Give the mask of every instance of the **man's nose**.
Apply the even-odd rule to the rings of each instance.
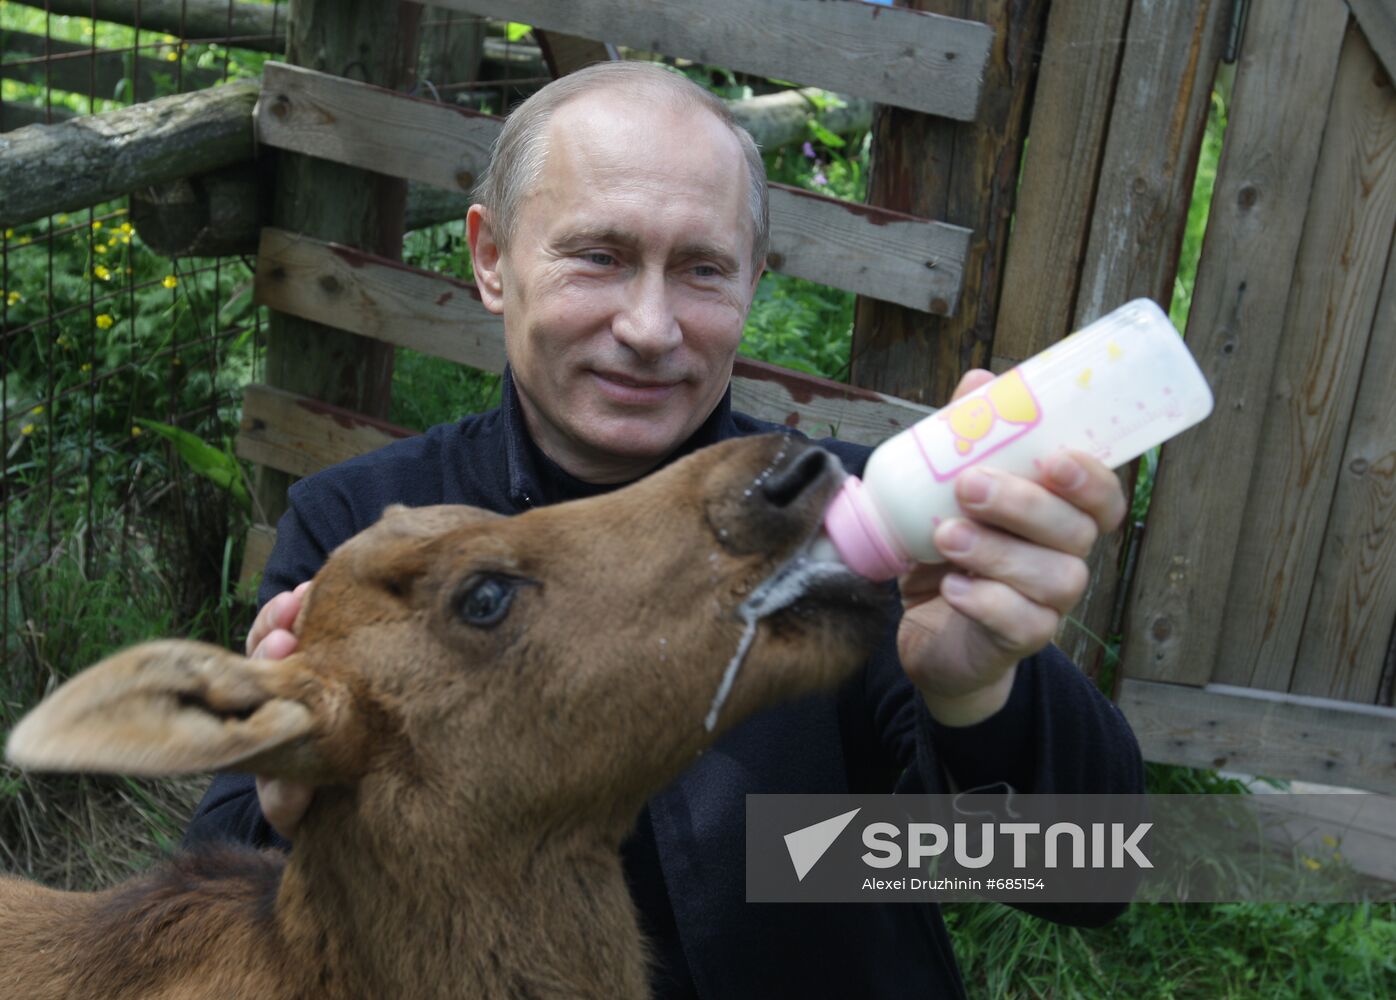
[[[662,273],[641,272],[626,290],[626,299],[612,322],[614,337],[645,361],[656,361],[682,343],[683,334],[675,315],[666,278]]]

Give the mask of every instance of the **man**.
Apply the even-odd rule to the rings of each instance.
[[[764,172],[757,149],[720,102],[682,78],[643,64],[607,64],[556,81],[513,112],[467,222],[477,284],[485,307],[503,316],[509,364],[499,408],[344,464],[295,485],[262,588],[264,603],[247,642],[254,655],[282,658],[296,646],[291,628],[307,581],[333,547],[374,520],[386,504],[472,503],[506,513],[604,492],[715,440],[779,429],[731,411],[727,382],[764,260],[768,231]],[[1088,583],[1084,558],[1100,532],[1114,529],[1126,507],[1115,475],[1086,455],[1056,457],[1043,483],[977,469],[960,477],[956,494],[970,517],[941,523],[934,538],[949,565],[918,568],[900,581],[904,613],[887,647],[835,695],[802,701],[755,717],[728,735],[673,786],[651,800],[624,850],[627,877],[656,954],[655,995],[713,997],[958,995],[962,989],[938,908],[930,906],[757,906],[744,903],[744,795],[750,792],[937,791],[1005,782],[1022,792],[1139,792],[1142,786],[1138,748],[1121,716],[1048,642]],[[311,794],[303,788],[226,776],[215,781],[188,833],[191,840],[221,835],[270,844],[292,836]],[[1118,908],[1043,907],[1052,918],[1090,924]],[[827,441],[852,472],[860,471],[868,449]],[[959,387],[967,392],[991,377],[977,371]]]

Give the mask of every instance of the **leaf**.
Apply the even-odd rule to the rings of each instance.
[[[807,123],[810,131],[817,140],[827,147],[836,149],[844,147],[846,143],[844,139],[814,119],[810,119]]]
[[[533,30],[531,26],[526,24],[514,22],[508,22],[506,29],[506,38],[509,43],[515,43],[520,41]]]
[[[241,469],[235,457],[228,452],[210,445],[195,435],[178,427],[143,418],[136,418],[136,423],[156,433],[170,441],[190,469],[198,475],[229,491],[236,502],[245,510],[250,511],[251,501],[243,480]]]

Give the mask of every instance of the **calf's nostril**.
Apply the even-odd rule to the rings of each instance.
[[[772,472],[763,482],[761,488],[767,500],[774,506],[783,508],[795,501],[804,491],[818,479],[825,469],[828,457],[825,452],[817,448],[811,448]]]

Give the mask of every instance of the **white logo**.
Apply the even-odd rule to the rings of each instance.
[[[861,809],[859,808],[784,835],[784,841],[800,882],[832,845]]]

